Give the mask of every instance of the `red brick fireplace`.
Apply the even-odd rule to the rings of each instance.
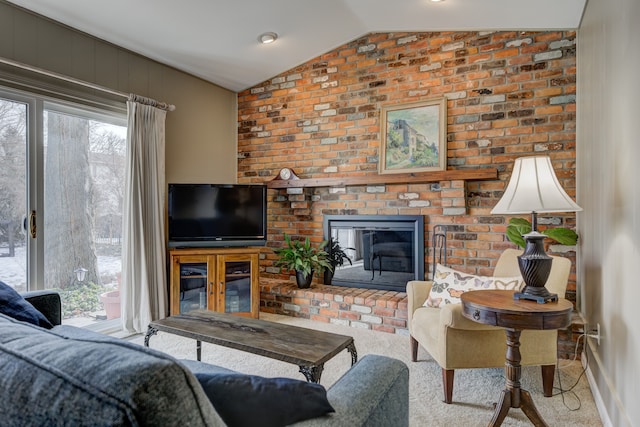
[[[334,185],[269,190],[268,230],[270,247],[281,247],[284,233],[301,238],[309,236],[316,244],[322,241],[324,215],[423,215],[425,230],[425,275],[430,278],[430,237],[436,225],[446,226],[448,246],[447,262],[451,267],[474,274],[490,275],[500,252],[513,245],[504,238],[508,218],[489,214],[507,183],[515,157],[540,154],[550,155],[560,181],[570,195],[575,195],[575,90],[576,86],[575,33],[571,31],[521,32],[475,32],[375,33],[361,37],[238,94],[238,181],[242,183],[269,182],[283,166],[292,168],[301,178],[377,177],[380,145],[380,109],[384,106],[441,97],[447,97],[447,170],[468,171],[486,167],[498,169],[498,179],[479,180],[449,179],[417,183],[397,181],[382,184]],[[384,302],[376,300],[369,314],[343,310],[350,300],[359,309],[354,296],[320,287],[302,293],[279,284],[290,281],[289,276],[273,266],[275,255],[271,254],[262,259],[263,310],[286,311],[293,315],[336,320],[372,314],[374,306],[396,317],[379,315],[382,323],[369,323],[369,327],[382,328],[394,323],[402,324],[402,293]],[[575,214],[540,217],[540,225],[574,226]],[[572,273],[566,297],[575,301],[575,277]],[[372,304],[371,294],[358,299]],[[561,255],[574,258],[573,251]]]

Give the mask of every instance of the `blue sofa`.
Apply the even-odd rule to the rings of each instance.
[[[60,325],[60,302],[57,294],[42,292],[24,296],[55,326],[47,329],[0,314],[0,410],[3,426],[50,426],[63,425],[84,426],[226,426],[199,382],[201,374],[234,373],[224,368],[194,361],[179,361],[163,353],[128,342],[70,326]],[[326,396],[336,412],[293,424],[297,426],[408,426],[408,369],[404,363],[384,356],[366,355],[326,391]],[[245,424],[260,426],[262,421],[256,418],[255,423]]]

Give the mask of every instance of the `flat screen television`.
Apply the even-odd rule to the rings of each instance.
[[[169,184],[168,189],[168,247],[221,247],[244,246],[265,246],[267,237],[266,210],[266,185],[232,184]]]

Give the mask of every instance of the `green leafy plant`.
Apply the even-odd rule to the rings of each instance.
[[[75,282],[61,289],[53,289],[60,293],[63,318],[67,318],[87,312],[94,312],[102,309],[102,304],[99,299],[100,294],[106,291],[103,286],[92,282],[82,283]]]
[[[328,249],[329,261],[333,268],[331,269],[327,269],[324,273],[324,284],[330,285],[332,283],[334,272],[336,267],[344,265],[344,262],[347,261],[352,265],[352,261],[344,251],[347,250],[356,250],[353,248],[342,248],[337,240],[330,238],[325,247],[323,248]]]
[[[347,261],[352,265],[352,261],[344,251],[347,250],[355,250],[355,248],[348,247],[342,248],[337,240],[330,238],[325,247],[328,248],[329,260],[331,264],[335,270],[335,267],[344,265],[344,262]]]
[[[522,236],[532,231],[531,223],[527,219],[519,218],[511,218],[507,227],[506,233],[508,240],[522,248],[525,248],[525,240]],[[541,230],[538,231],[561,245],[574,246],[577,242],[578,236],[576,232],[570,229],[558,227]]]
[[[293,271],[300,272],[307,276],[314,271],[320,272],[326,269],[334,270],[329,258],[328,253],[322,249],[317,248],[312,246],[308,237],[304,241],[295,240],[291,240],[291,237],[286,234],[284,236],[286,246],[274,251],[279,258],[276,262],[274,266],[282,267]],[[321,248],[325,246],[327,242],[323,241],[319,246]]]

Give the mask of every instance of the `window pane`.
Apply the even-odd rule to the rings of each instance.
[[[99,321],[120,317],[119,300],[119,287],[121,268],[121,231],[124,184],[126,127],[109,123],[88,111],[84,114],[76,110],[61,109],[54,111],[48,108],[44,115],[45,144],[44,177],[44,277],[46,289],[59,289],[63,300],[63,322],[81,326]]]
[[[23,227],[23,222],[26,217],[26,198],[27,110],[26,104],[0,99],[0,249],[0,280],[20,291],[25,291],[27,286],[27,259],[26,234]]]

